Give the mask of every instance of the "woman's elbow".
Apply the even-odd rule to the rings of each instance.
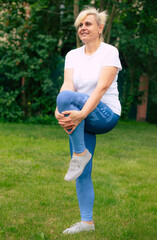
[[[102,86],[98,88],[98,94],[101,96],[103,96],[108,89],[110,87],[106,85],[107,86]]]

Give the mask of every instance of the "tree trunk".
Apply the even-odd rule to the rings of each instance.
[[[100,3],[100,11],[103,11],[104,9],[104,0],[101,0]]]
[[[78,15],[79,11],[79,0],[74,0],[74,18],[76,19]],[[76,46],[77,48],[81,46],[79,38],[77,32],[76,34]]]
[[[104,39],[106,43],[109,43],[110,41],[111,32],[112,24],[115,14],[116,9],[116,5],[114,3],[112,9],[108,24],[105,31],[104,35]]]
[[[147,74],[142,74],[140,78],[140,82],[139,91],[143,91],[142,102],[137,107],[137,113],[136,120],[139,121],[146,121],[147,113],[148,96],[149,78]]]
[[[22,93],[21,91],[22,95],[22,104],[24,111],[24,117],[26,117],[28,115],[27,110],[27,103],[26,105],[27,102],[26,97],[26,93],[24,88],[25,86],[26,78],[24,77],[22,77],[21,85],[22,87]]]

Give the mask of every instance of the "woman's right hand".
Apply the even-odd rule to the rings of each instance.
[[[62,126],[60,127],[64,127],[63,128],[69,135],[69,130],[70,130],[72,129],[74,124],[71,122],[71,118],[68,116],[66,116],[58,111],[57,107],[55,111],[55,116],[58,121],[58,123]]]

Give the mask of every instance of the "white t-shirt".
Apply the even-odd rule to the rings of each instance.
[[[113,82],[103,96],[101,100],[104,103],[112,109],[112,111],[119,115],[121,114],[121,106],[119,100],[119,95],[117,85],[118,72],[122,69],[121,63],[120,63],[118,50],[113,46],[110,45],[103,42],[102,41],[99,47],[95,52],[93,55],[89,56],[85,54],[85,46],[72,50],[71,51],[67,53],[65,60],[65,69],[70,68],[74,69],[73,81],[76,93],[77,92],[84,93],[90,95],[96,87],[100,72],[102,66],[113,66],[117,67],[119,71],[118,71],[116,76]]]

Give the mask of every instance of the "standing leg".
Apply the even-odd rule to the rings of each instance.
[[[92,156],[91,160],[89,161],[80,177],[76,179],[76,186],[77,194],[80,210],[81,216],[81,220],[86,222],[94,220],[93,219],[93,213],[94,195],[94,190],[92,181],[91,177],[92,169],[92,161],[94,153],[96,142],[96,136],[93,134],[92,134],[85,132],[85,142],[87,149],[91,152]]]
[[[93,220],[93,215],[94,195],[94,190],[92,181],[91,177],[92,169],[92,161],[94,153],[96,142],[96,135],[85,132],[85,143],[88,150],[92,153],[92,157],[86,166],[81,176],[76,179],[76,188],[78,201],[80,210],[81,218],[82,221],[77,223],[66,229],[63,233],[66,234],[72,234],[77,233],[83,231],[90,231],[95,230],[95,228],[94,224],[89,224],[85,222],[89,222]],[[70,150],[72,156],[73,151],[71,141],[70,142]]]

